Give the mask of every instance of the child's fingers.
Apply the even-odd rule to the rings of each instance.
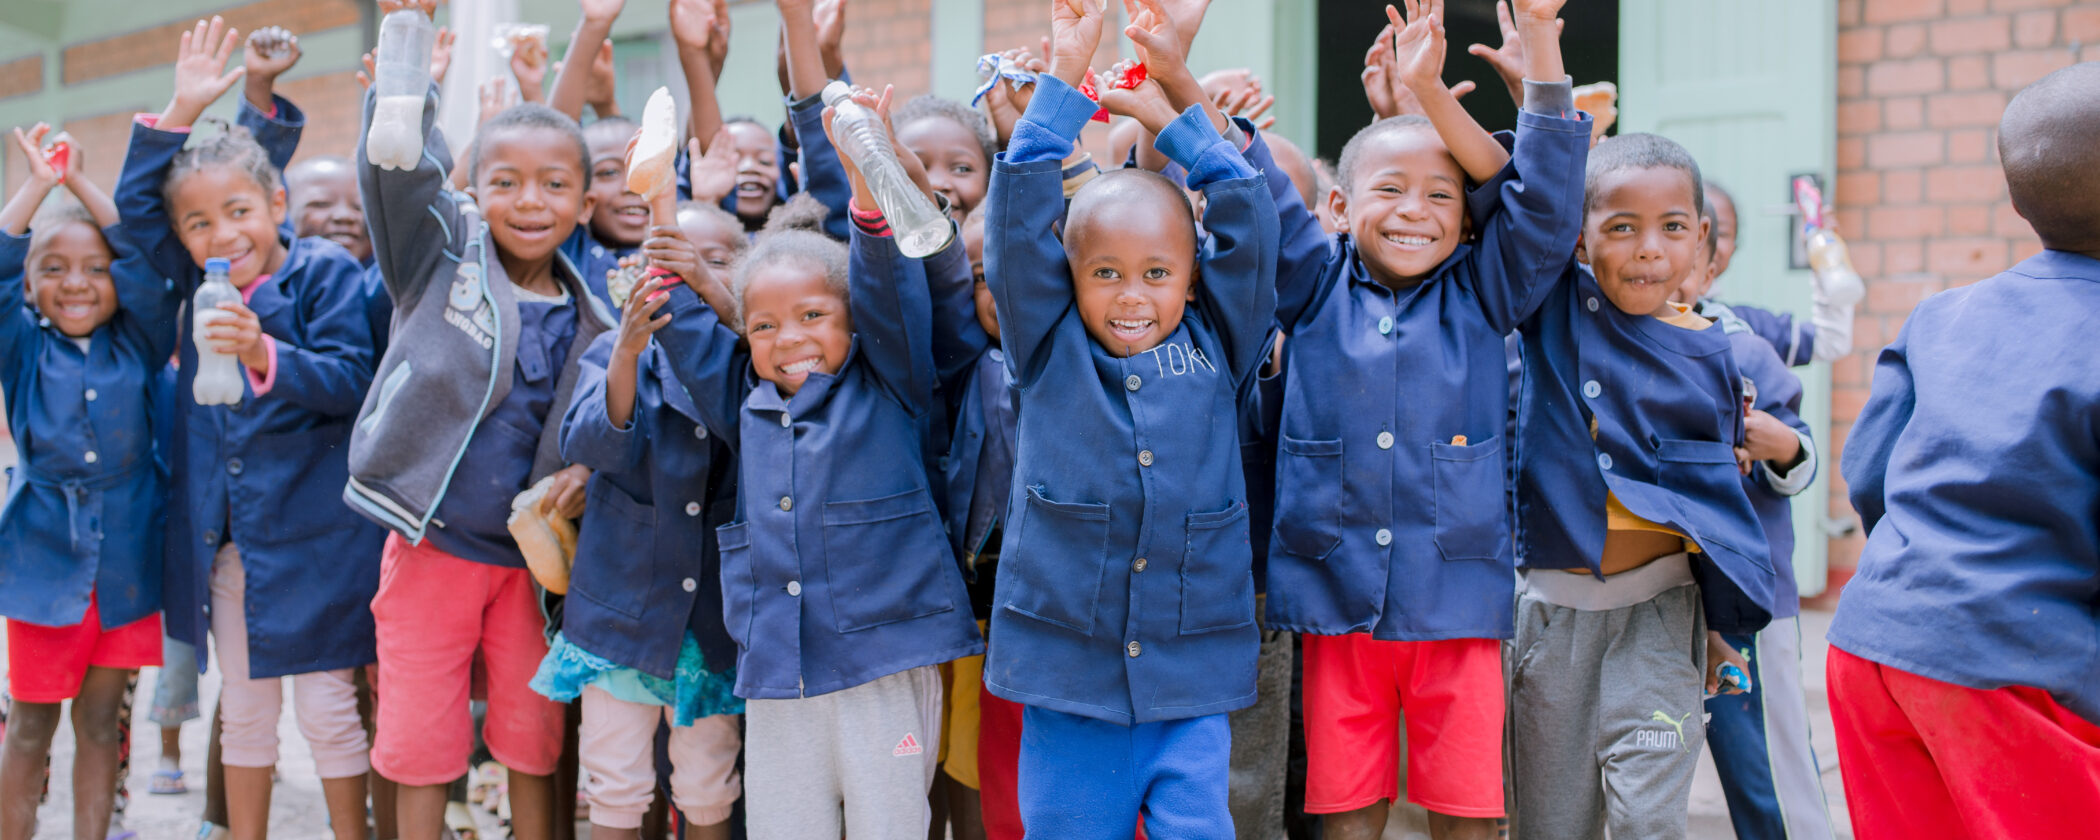
[[[1468,80],[1451,87],[1451,92],[1454,98],[1461,98],[1474,91],[1477,87],[1475,82]]]

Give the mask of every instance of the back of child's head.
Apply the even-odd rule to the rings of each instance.
[[[848,251],[846,245],[824,234],[824,222],[829,211],[821,202],[804,192],[772,210],[763,229],[736,264],[730,286],[732,297],[742,306],[752,280],[763,271],[783,264],[822,275],[828,289],[844,300],[848,298]]]
[[[688,199],[677,203],[677,219],[689,238],[694,238],[696,230],[704,230],[710,234],[721,230],[735,235],[723,238],[723,243],[739,255],[748,249],[750,241],[743,233],[742,222],[733,214],[716,203]]]
[[[2024,89],[2008,104],[1999,126],[1998,149],[2013,205],[2048,248],[2092,254],[2100,251],[2100,62],[2084,62],[2056,71]]]
[[[1701,169],[1693,156],[1678,143],[1663,136],[1646,133],[1629,133],[1608,138],[1596,145],[1589,153],[1585,171],[1584,212],[1586,216],[1596,210],[1600,195],[1599,184],[1606,176],[1627,170],[1646,169],[1673,169],[1682,172],[1689,181],[1692,208],[1703,208],[1707,205]]]
[[[1314,206],[1318,192],[1318,179],[1310,159],[1298,145],[1284,136],[1277,134],[1265,134],[1264,139],[1268,145],[1277,166],[1291,181],[1308,209]]]
[[[559,111],[540,103],[521,103],[505,109],[482,123],[472,139],[469,156],[469,183],[478,182],[489,143],[494,138],[515,133],[548,132],[562,136],[573,144],[575,160],[584,180],[580,186],[588,190],[590,175],[590,160],[589,147],[582,129],[577,122]]]
[[[195,132],[191,141],[174,157],[163,185],[163,198],[172,204],[182,183],[197,172],[207,169],[224,167],[247,175],[261,192],[268,196],[283,187],[279,172],[270,160],[267,152],[245,127],[227,124],[215,117],[198,121],[207,130]]]

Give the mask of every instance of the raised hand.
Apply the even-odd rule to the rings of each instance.
[[[1238,90],[1225,90],[1212,97],[1213,105],[1228,117],[1244,118],[1253,123],[1258,130],[1267,131],[1277,122],[1276,117],[1268,113],[1276,102],[1275,96],[1263,93],[1258,84]]]
[[[827,77],[835,79],[842,75],[844,69],[843,40],[846,29],[847,7],[846,0],[816,0],[812,12],[817,32],[819,55],[823,60]]]
[[[1508,88],[1513,100],[1521,106],[1523,98],[1522,80],[1524,75],[1525,59],[1523,43],[1511,15],[1507,0],[1497,0],[1496,8],[1498,25],[1503,41],[1499,48],[1490,48],[1483,44],[1475,44],[1468,47],[1468,52],[1488,62]],[[1557,34],[1564,22],[1556,22]]]
[[[595,114],[600,118],[617,115],[618,109],[616,98],[616,72],[614,58],[614,45],[610,39],[605,39],[590,64],[585,95],[585,103],[591,106]]]
[[[502,111],[518,103],[520,97],[511,89],[509,81],[500,76],[493,76],[481,84],[478,91],[477,127],[486,122]]]
[[[1010,140],[1016,124],[1025,111],[1035,89],[1034,85],[1019,85],[1002,77],[995,80],[985,97],[986,109],[994,130],[998,149],[1004,149]],[[1039,74],[1047,70],[1044,61],[1026,48],[1013,48],[1001,54],[1006,61],[1030,72]]]
[[[598,23],[609,24],[618,17],[624,7],[625,0],[578,0],[581,12],[584,20]]]
[[[636,359],[645,351],[652,336],[671,321],[672,313],[664,312],[658,317],[668,300],[668,295],[653,284],[637,284],[636,293],[628,296],[622,309],[620,322],[614,348],[615,355],[625,354],[629,360]],[[645,257],[638,255],[630,255],[619,259],[620,271],[638,269]],[[665,265],[664,267],[684,277],[684,273]],[[662,228],[651,229],[653,234]]]
[[[854,87],[851,100],[855,103],[873,110],[881,119],[892,148],[903,148],[896,140],[890,110],[894,89],[886,85],[880,94],[868,88]],[[855,206],[863,210],[879,210],[872,192],[850,155],[840,154],[838,159],[853,187],[853,201]],[[898,154],[898,159],[913,182],[928,199],[938,204],[937,193],[932,187],[921,162],[916,154]],[[822,115],[824,130],[836,148],[843,148],[834,128],[835,108],[827,106]]]
[[[1109,86],[1102,91],[1101,103],[1111,114],[1132,118],[1142,125],[1148,133],[1156,136],[1175,120],[1179,112],[1174,109],[1160,83],[1154,79],[1148,78],[1132,87]],[[1126,59],[1111,67],[1110,78],[1121,78],[1136,64]]]
[[[186,127],[194,123],[207,107],[225,93],[247,73],[245,67],[224,70],[239,42],[239,31],[225,24],[222,17],[214,16],[208,21],[199,21],[192,30],[182,35],[174,68],[175,82],[171,101],[160,116],[157,126],[166,129]]]
[[[430,73],[434,82],[442,85],[452,60],[457,39],[457,33],[448,27],[441,27],[437,29],[430,60]]]
[[[720,79],[728,57],[732,28],[732,19],[728,7],[728,0],[712,0],[712,32],[708,49],[709,61],[714,77]]]
[[[297,36],[281,26],[268,26],[251,33],[245,42],[244,53],[244,67],[249,81],[253,82],[259,79],[272,80],[293,67],[302,55]]]
[[[718,203],[734,190],[738,171],[738,156],[729,132],[726,128],[717,132],[703,151],[698,137],[688,140],[688,167],[691,195],[694,200],[706,203]]]
[[[438,0],[378,0],[378,8],[381,15],[389,14],[393,12],[408,9],[414,9],[423,13],[427,16],[434,17]]]
[[[1050,74],[1076,89],[1083,83],[1094,54],[1101,41],[1105,20],[1105,8],[1098,4],[1101,0],[1052,0],[1052,33],[1049,63]]]
[[[40,201],[42,192],[46,192],[61,181],[61,172],[51,165],[44,144],[52,129],[48,124],[40,122],[26,130],[18,127],[11,131],[21,159],[25,163],[30,184],[37,186]],[[69,159],[68,168],[73,165]]]
[[[1183,54],[1186,55],[1194,41],[1212,0],[1161,0],[1160,4],[1168,16],[1173,20],[1183,48]]]
[[[1441,19],[1443,0],[1403,0],[1410,9],[1404,22],[1393,5],[1386,5],[1386,13],[1393,26],[1403,26],[1395,40],[1400,80],[1410,90],[1419,95],[1442,86],[1441,76],[1446,49],[1444,32]]]

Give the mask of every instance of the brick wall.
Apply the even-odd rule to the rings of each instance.
[[[2100,5],[2070,0],[1839,0],[1836,208],[1856,267],[1867,280],[1867,296],[1855,320],[1855,353],[1833,366],[1832,452],[1838,451],[1867,397],[1873,364],[1880,348],[1892,341],[1915,304],[1936,292],[1983,279],[2041,249],[2037,239],[2010,206],[1995,150],[1995,127],[2010,96],[2045,74],[2080,60],[2100,60]],[[1831,599],[1855,567],[1863,538],[1855,536],[1830,542]],[[1852,516],[1842,476],[1832,469],[1831,513],[1840,518]]]

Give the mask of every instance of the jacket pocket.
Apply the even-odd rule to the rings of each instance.
[[[741,649],[748,650],[753,613],[755,581],[751,560],[751,544],[747,521],[719,526],[716,531],[720,563],[725,628],[731,638]]]
[[[825,505],[823,531],[827,591],[838,632],[851,632],[954,610],[956,584],[951,578],[960,574],[928,491],[916,489],[899,494],[870,500],[829,502]]]
[[[586,512],[580,532],[571,583],[571,593],[629,618],[641,619],[654,584],[656,510],[639,503],[601,477],[588,484]]]
[[[1509,545],[1504,446],[1498,437],[1470,445],[1431,443],[1435,542],[1444,561],[1496,560]]]
[[[1107,504],[1054,502],[1044,496],[1040,487],[1027,487],[1026,505],[1015,523],[1014,553],[1001,559],[1001,576],[1010,581],[1011,597],[1006,599],[1007,608],[1026,616],[1091,636],[1102,583],[1111,518]]]
[[[1743,496],[1742,480],[1732,445],[1717,441],[1658,439],[1655,443],[1659,484],[1676,498],[1672,500],[1693,524],[1716,524],[1714,519],[1701,515],[1701,510],[1714,510],[1722,501]],[[1768,552],[1747,552],[1732,544],[1712,527],[1698,527],[1697,541],[1711,543],[1745,557],[1764,571],[1772,571]],[[1761,526],[1753,519],[1742,523],[1742,530],[1758,532],[1753,536],[1762,537]],[[1746,502],[1740,506],[1743,513],[1753,513]]]
[[[1254,621],[1253,585],[1247,506],[1237,502],[1220,511],[1187,514],[1185,552],[1181,564],[1181,634],[1195,634],[1245,627]]]
[[[1325,559],[1340,542],[1342,509],[1342,440],[1304,440],[1282,436],[1277,457],[1277,514],[1274,531],[1279,544],[1291,554],[1314,559]]]

